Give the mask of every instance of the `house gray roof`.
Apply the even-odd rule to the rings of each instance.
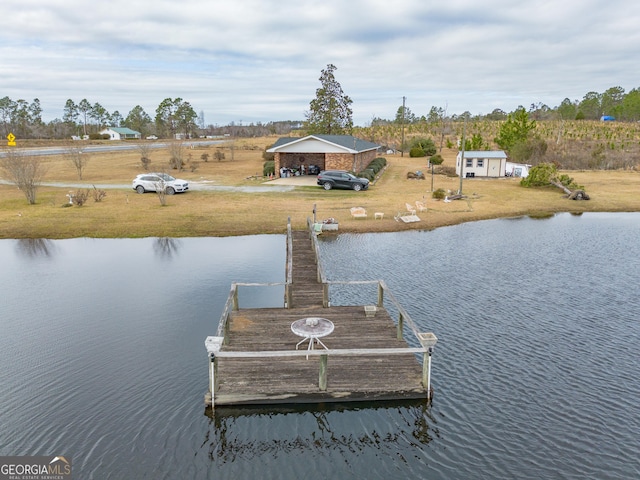
[[[464,151],[464,158],[483,158],[487,159],[492,158],[507,158],[507,154],[501,150],[496,151]]]
[[[358,153],[378,149],[380,145],[360,139],[350,135],[335,135],[315,134],[297,138],[285,137],[279,138],[275,143],[268,151],[273,152],[277,151],[278,148],[292,143],[293,142],[302,142],[308,139],[314,138],[321,141],[339,146],[347,149],[353,153]]]

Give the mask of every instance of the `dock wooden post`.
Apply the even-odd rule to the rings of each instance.
[[[377,306],[379,307],[383,307],[384,303],[384,290],[383,286],[381,282],[378,282],[378,297]]]
[[[327,367],[328,355],[325,354],[320,356],[319,379],[319,387],[320,391],[327,391]]]
[[[327,283],[323,283],[323,306],[324,308],[328,308],[330,306],[329,303],[330,302],[329,297],[329,284]]]
[[[431,331],[426,333],[418,333],[418,337],[421,345],[428,350],[423,353],[423,377],[422,382],[427,391],[427,398],[431,401],[431,385],[430,381],[431,371],[431,358],[435,344],[437,343],[437,337]]]
[[[430,399],[430,387],[431,365],[431,349],[423,354],[423,378],[422,382],[427,391],[427,398]]]
[[[205,341],[205,346],[207,350],[210,361],[209,362],[209,392],[211,399],[211,407],[215,408],[215,395],[218,390],[218,382],[217,373],[218,361],[216,355],[220,350],[223,343],[224,338],[222,337],[208,336]]]
[[[238,293],[238,287],[235,283],[233,286],[233,309],[234,311],[238,311],[239,310]]]
[[[402,313],[399,313],[397,328],[397,339],[401,341],[403,337],[404,317]]]
[[[286,283],[285,286],[285,308],[289,309],[292,308],[292,290],[291,283]]]

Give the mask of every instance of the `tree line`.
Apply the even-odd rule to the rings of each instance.
[[[552,107],[540,102],[531,104],[528,109],[521,105],[511,112],[506,112],[498,108],[494,109],[491,113],[482,115],[473,115],[467,111],[459,115],[454,114],[449,116],[446,108],[432,106],[427,115],[415,115],[408,106],[399,106],[393,119],[385,119],[375,116],[371,121],[370,126],[378,126],[392,124],[402,124],[437,123],[444,119],[456,121],[465,119],[502,121],[507,120],[508,116],[524,109],[532,120],[598,120],[605,116],[613,117],[617,120],[633,122],[640,121],[640,88],[635,88],[627,92],[620,85],[608,89],[601,93],[593,91],[586,93],[581,100],[565,98],[559,105]]]
[[[26,138],[61,139],[85,135],[98,138],[101,130],[107,127],[126,127],[141,133],[143,138],[149,135],[155,135],[160,138],[173,138],[178,134],[186,138],[209,135],[214,136],[255,137],[273,135],[285,135],[302,126],[302,121],[280,121],[261,123],[238,124],[234,122],[224,126],[214,125],[206,125],[203,111],[197,114],[189,102],[179,98],[166,98],[158,106],[153,117],[140,105],[133,107],[125,117],[117,110],[110,112],[99,103],[83,99],[78,102],[68,98],[63,108],[62,118],[57,118],[49,122],[44,122],[42,118],[43,111],[38,97],[31,102],[22,99],[14,100],[6,96],[0,99],[0,132],[3,138],[11,132],[17,137],[22,139]]]
[[[57,118],[47,123],[42,120],[42,109],[38,97],[30,103],[24,99],[14,100],[6,96],[0,99],[0,127],[4,137],[10,132],[20,138],[68,138],[72,136],[97,136],[101,130],[107,127],[126,127],[139,132],[144,136],[154,134],[159,137],[170,138],[180,134],[188,138],[195,135],[204,122],[204,114],[197,115],[190,103],[180,98],[166,98],[157,106],[154,119],[139,105],[134,106],[125,117],[118,111],[110,112],[98,102],[92,103],[85,98],[77,102],[69,98],[64,105],[62,118]]]
[[[77,102],[69,98],[64,105],[62,118],[57,118],[47,123],[42,120],[42,108],[38,97],[29,102],[23,99],[14,100],[6,96],[0,99],[0,127],[3,138],[10,132],[21,138],[68,138],[73,135],[96,135],[105,127],[128,127],[141,133],[144,137],[152,134],[162,138],[172,138],[179,134],[185,137],[201,135],[223,135],[244,136],[283,135],[301,127],[308,133],[351,134],[353,129],[352,100],[343,91],[334,74],[337,68],[329,63],[321,72],[320,85],[305,115],[305,121],[286,121],[239,125],[232,123],[225,126],[206,125],[203,111],[197,114],[189,102],[180,98],[165,98],[156,108],[154,118],[138,104],[124,116],[118,111],[110,112],[99,103],[83,99]],[[533,103],[527,108],[520,106],[510,113],[497,108],[488,114],[474,116],[468,111],[458,115],[449,115],[446,107],[432,106],[427,115],[416,115],[405,105],[399,106],[393,119],[374,117],[368,126],[400,124],[438,123],[465,119],[506,121],[509,115],[524,109],[532,120],[596,120],[606,115],[621,121],[640,121],[640,88],[635,88],[627,92],[620,86],[614,86],[600,93],[594,91],[586,93],[581,100],[565,98],[558,106],[552,107],[542,103]]]

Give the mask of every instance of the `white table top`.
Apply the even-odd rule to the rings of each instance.
[[[309,317],[297,320],[292,323],[291,328],[292,332],[300,337],[311,338],[317,338],[326,336],[333,332],[334,328],[334,323],[327,319],[318,317]]]

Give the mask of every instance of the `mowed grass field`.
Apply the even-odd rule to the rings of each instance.
[[[167,204],[162,206],[156,194],[139,195],[129,187],[136,174],[143,173],[138,150],[91,155],[80,182],[73,164],[62,156],[41,157],[47,169],[44,185],[39,188],[36,205],[29,205],[23,193],[12,185],[0,184],[0,238],[144,237],[225,236],[264,233],[283,233],[290,217],[294,228],[304,228],[316,205],[317,219],[336,218],[341,232],[375,232],[433,228],[484,219],[527,215],[542,216],[560,212],[603,212],[640,211],[640,174],[635,170],[566,171],[592,198],[588,201],[572,201],[563,197],[563,192],[556,188],[530,189],[520,187],[518,179],[463,179],[463,193],[467,198],[446,203],[431,198],[431,176],[426,167],[426,159],[387,154],[388,166],[379,180],[364,192],[334,190],[326,191],[316,186],[299,186],[290,191],[249,192],[238,190],[210,191],[193,191],[167,197]],[[179,172],[168,167],[169,149],[150,149],[151,171],[165,171],[195,184],[239,187],[262,186],[266,180],[261,177],[264,148],[276,141],[276,137],[238,140],[221,145],[196,146],[184,149],[185,169]],[[65,207],[68,192],[106,184],[118,187],[105,189],[108,195],[99,203],[90,198],[84,206]],[[424,200],[429,210],[418,214],[422,221],[410,224],[394,221],[394,214],[406,211],[405,204]],[[435,175],[434,188],[455,191],[460,187],[460,178]],[[367,219],[352,219],[349,210],[355,206],[364,207],[368,214]],[[446,166],[455,166],[455,150],[442,151]],[[425,172],[426,180],[409,180],[406,173],[419,170]],[[216,149],[224,153],[224,160],[214,160]],[[374,212],[384,212],[383,220],[374,220]],[[202,158],[203,154],[210,155],[206,163]]]

